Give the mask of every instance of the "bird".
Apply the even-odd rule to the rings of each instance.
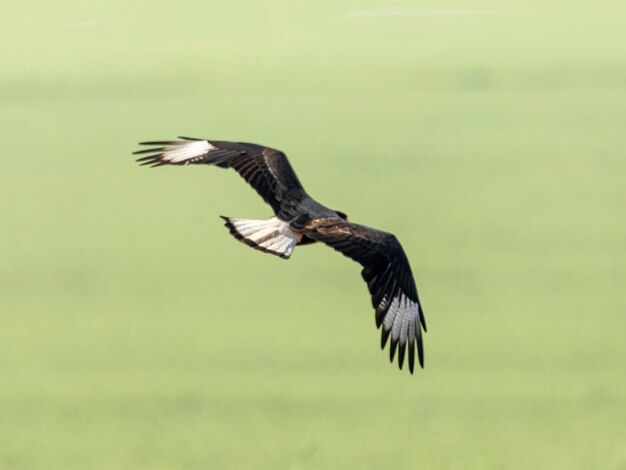
[[[255,249],[288,260],[297,246],[322,243],[362,265],[361,274],[369,289],[377,328],[381,330],[381,350],[389,343],[389,360],[393,363],[397,351],[397,364],[402,370],[407,352],[409,373],[414,373],[416,349],[420,366],[424,367],[423,333],[427,330],[424,314],[408,259],[396,235],[349,221],[346,213],[326,207],[307,194],[285,154],[281,151],[258,144],[185,137],[178,137],[178,140],[141,142],[137,145],[149,147],[133,152],[141,166],[158,167],[168,165],[207,165],[234,169],[261,197],[273,210],[274,216],[267,220],[251,220],[221,216],[230,233],[238,240]]]

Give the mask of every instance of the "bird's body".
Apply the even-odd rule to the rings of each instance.
[[[349,222],[345,213],[331,209],[319,203],[306,193],[284,153],[277,150],[255,144],[186,138],[176,141],[142,142],[152,147],[134,154],[147,154],[138,160],[144,165],[158,166],[171,165],[206,164],[235,169],[273,209],[275,216],[268,220],[251,220],[223,217],[226,226],[234,237],[255,249],[288,259],[296,246],[322,242],[363,265],[362,276],[368,285],[376,315],[376,326],[382,329],[381,348],[391,337],[390,360],[398,353],[398,365],[402,368],[408,344],[409,370],[413,372],[416,346],[420,363],[423,367],[422,329],[426,330],[424,317],[409,264],[401,245],[393,234]]]

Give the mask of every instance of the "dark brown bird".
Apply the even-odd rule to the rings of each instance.
[[[416,348],[420,365],[424,365],[422,330],[426,331],[424,315],[408,260],[398,240],[393,234],[349,222],[345,213],[327,208],[310,197],[305,191],[284,153],[261,145],[178,137],[182,140],[145,142],[139,144],[152,147],[133,154],[146,154],[137,160],[142,164],[152,166],[202,164],[235,169],[273,209],[275,216],[268,220],[251,220],[223,217],[225,225],[233,236],[254,249],[288,259],[296,246],[318,242],[326,244],[362,265],[362,276],[368,286],[375,312],[376,326],[382,330],[381,348],[385,347],[390,338],[390,361],[398,354],[398,366],[402,369],[407,349],[409,369],[413,374]]]

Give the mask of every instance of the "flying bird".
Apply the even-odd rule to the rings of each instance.
[[[367,284],[374,309],[377,328],[381,329],[381,349],[385,348],[390,339],[390,362],[397,355],[398,366],[402,370],[407,350],[409,371],[413,374],[416,348],[420,365],[424,366],[422,331],[426,331],[424,315],[408,260],[402,247],[395,235],[376,229],[350,222],[344,212],[330,209],[319,203],[307,194],[283,152],[257,144],[179,137],[180,140],[143,142],[138,144],[151,147],[134,152],[141,164],[151,166],[203,164],[235,169],[274,211],[274,216],[268,220],[250,220],[221,216],[233,237],[253,248],[288,260],[296,246],[322,242],[363,266],[361,274]]]

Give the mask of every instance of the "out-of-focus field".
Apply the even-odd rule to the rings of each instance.
[[[467,11],[417,10],[443,5],[355,1],[281,2],[120,1],[105,2],[21,2],[4,5],[0,27],[0,221],[0,468],[485,469],[626,469],[626,41],[624,1],[460,1],[447,6]],[[138,141],[181,135],[264,143],[286,151],[309,192],[328,206],[346,211],[352,220],[395,232],[409,255],[427,313],[426,368],[411,376],[381,354],[368,294],[357,265],[322,245],[297,249],[289,263],[249,249],[229,236],[218,215],[265,219],[271,211],[234,173],[212,168],[138,168],[130,155]],[[354,15],[356,11],[393,7],[405,16]]]

